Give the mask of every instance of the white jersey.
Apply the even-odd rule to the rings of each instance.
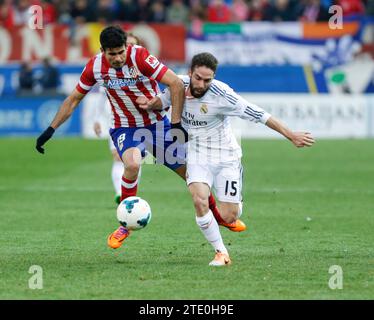
[[[247,101],[236,93],[226,84],[217,80],[213,80],[208,91],[200,98],[186,97],[182,116],[183,126],[188,132],[189,138],[187,153],[187,162],[196,161],[200,163],[204,161],[217,163],[228,162],[235,160],[240,159],[242,155],[242,151],[231,128],[229,117],[235,116],[255,122],[262,122],[264,125],[271,115],[258,106]],[[164,109],[171,105],[169,89],[166,89],[160,96]],[[189,76],[178,76],[183,80],[186,90],[188,89],[190,81]]]

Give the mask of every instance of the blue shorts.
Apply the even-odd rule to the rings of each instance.
[[[114,129],[110,129],[109,133],[121,159],[123,154],[127,149],[135,147],[141,151],[142,157],[145,157],[145,152],[146,150],[152,154],[156,158],[156,162],[164,165],[173,170],[185,165],[185,145],[178,142],[179,141],[173,142],[173,139],[169,131],[171,128],[170,122],[166,116],[160,121],[151,125],[143,127],[122,127]]]

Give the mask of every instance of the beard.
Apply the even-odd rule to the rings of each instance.
[[[204,90],[205,89],[197,89],[191,84],[193,83],[190,83],[190,87],[191,95],[196,98],[200,98],[204,96],[207,91],[208,91],[209,87],[208,88]]]
[[[119,69],[123,67],[124,65],[125,64],[121,62],[119,63],[112,63],[112,67],[116,69]]]

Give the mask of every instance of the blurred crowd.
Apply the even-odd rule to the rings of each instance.
[[[117,22],[132,22],[179,23],[183,24],[188,28],[197,23],[208,22],[219,22],[223,23],[247,21],[327,21],[331,16],[327,9],[332,5],[340,5],[343,9],[343,16],[374,15],[374,0],[0,0],[0,26],[8,27],[27,24],[30,16],[29,7],[33,5],[40,5],[43,9],[43,24],[51,23],[74,24],[88,22],[100,22],[105,24]]]
[[[44,94],[56,94],[58,89],[60,79],[59,78],[59,73],[56,67],[52,63],[50,57],[45,57],[42,61],[41,67],[35,70],[31,62],[22,62],[20,65],[19,75],[18,94],[22,95],[37,94],[43,93]]]

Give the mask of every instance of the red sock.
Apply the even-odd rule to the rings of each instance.
[[[223,223],[225,222],[221,216],[219,212],[218,208],[216,204],[216,202],[212,194],[211,193],[208,199],[209,201],[209,208],[212,212],[214,216],[218,223]]]
[[[124,177],[122,177],[121,192],[121,201],[131,196],[136,196],[137,192],[137,187],[138,179],[132,180],[130,180]]]

